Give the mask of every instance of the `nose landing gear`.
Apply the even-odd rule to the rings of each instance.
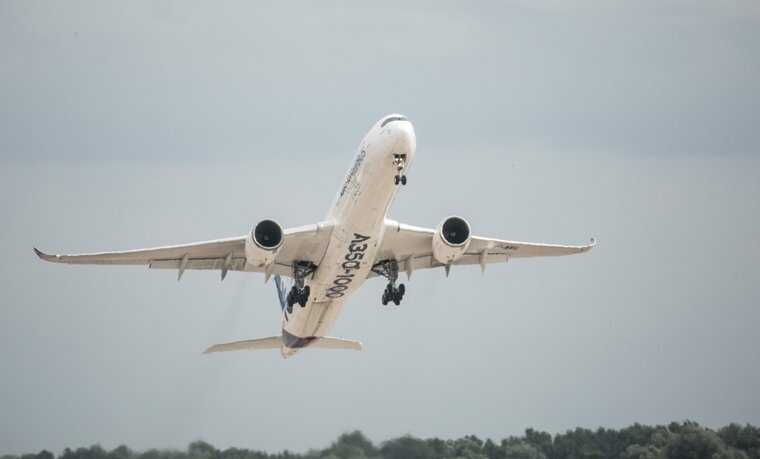
[[[392,301],[395,305],[399,305],[402,300],[405,293],[405,287],[403,283],[396,286],[396,282],[398,279],[398,262],[395,260],[383,260],[373,266],[372,271],[379,275],[387,278],[389,282],[385,290],[382,295],[381,300],[382,305],[386,305]]]
[[[395,185],[406,185],[407,181],[406,175],[402,173],[406,166],[407,154],[393,154],[393,165],[396,169],[397,173],[394,178]]]

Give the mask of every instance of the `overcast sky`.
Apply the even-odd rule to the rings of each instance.
[[[403,434],[450,437],[472,433],[499,438],[531,427],[556,432],[577,426],[596,428],[691,419],[716,427],[733,421],[760,424],[760,153],[760,7],[756,1],[521,1],[472,4],[399,2],[298,4],[290,2],[40,2],[4,0],[0,6],[0,248],[6,259],[0,266],[0,454],[79,446],[183,447],[199,437],[216,445],[299,450],[324,446],[345,430],[360,428],[376,441]],[[80,267],[45,264],[33,257],[31,246],[54,252],[124,249],[240,235],[264,217],[291,227],[323,219],[362,137],[376,120],[390,112],[406,113],[417,129],[418,155],[390,216],[408,223],[432,227],[451,213],[467,217],[475,233],[511,239],[578,244],[595,235],[600,245],[588,255],[491,265],[483,277],[477,267],[415,273],[400,308],[381,307],[382,280],[369,280],[339,318],[333,334],[364,341],[365,353],[306,351],[284,362],[277,352],[201,355],[208,344],[277,334],[280,317],[274,288],[256,274],[231,273],[223,284],[216,273],[188,272],[178,284],[175,273],[125,267]]]

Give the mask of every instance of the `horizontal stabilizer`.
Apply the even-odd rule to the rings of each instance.
[[[332,337],[318,337],[307,346],[310,348],[335,349],[345,349],[361,351],[363,348],[362,342],[358,341],[345,339]]]
[[[204,353],[208,353],[227,352],[245,350],[278,349],[282,347],[282,339],[279,335],[273,337],[261,338],[257,339],[238,341],[213,345],[206,349]],[[353,340],[331,337],[317,337],[308,339],[308,343],[302,347],[326,349],[335,349],[362,350],[363,346],[361,342]]]
[[[247,350],[274,349],[280,349],[282,342],[280,335],[271,337],[239,341],[213,345],[206,349],[204,353],[228,352],[232,351]]]

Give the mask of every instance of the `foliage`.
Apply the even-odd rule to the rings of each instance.
[[[270,454],[262,451],[238,448],[218,449],[204,441],[195,441],[184,451],[154,449],[137,453],[122,444],[109,452],[97,444],[88,448],[66,449],[57,456],[45,450],[36,454],[4,455],[0,459],[571,459],[594,458],[647,459],[760,459],[760,428],[748,425],[731,424],[715,431],[690,421],[663,426],[649,426],[637,424],[618,430],[601,428],[594,430],[579,428],[554,435],[528,428],[523,436],[510,436],[497,442],[472,435],[453,440],[423,439],[408,435],[386,441],[376,447],[360,430],[343,434],[327,448],[299,454],[286,451]]]

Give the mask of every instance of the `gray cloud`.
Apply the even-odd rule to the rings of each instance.
[[[160,2],[145,4],[5,2],[0,44],[5,58],[0,153],[13,158],[74,158],[99,159],[156,158],[165,160],[243,158],[263,152],[333,152],[345,145],[328,127],[340,122],[357,131],[386,112],[403,111],[413,118],[435,147],[535,143],[565,148],[597,148],[634,153],[677,154],[755,154],[758,146],[752,115],[760,102],[757,28],[760,17],[753,2],[725,4],[669,2],[638,5],[589,2],[575,4],[544,2],[535,7],[505,3],[481,4],[478,9],[386,3],[366,9],[350,4],[293,5],[236,3],[218,4]]]

